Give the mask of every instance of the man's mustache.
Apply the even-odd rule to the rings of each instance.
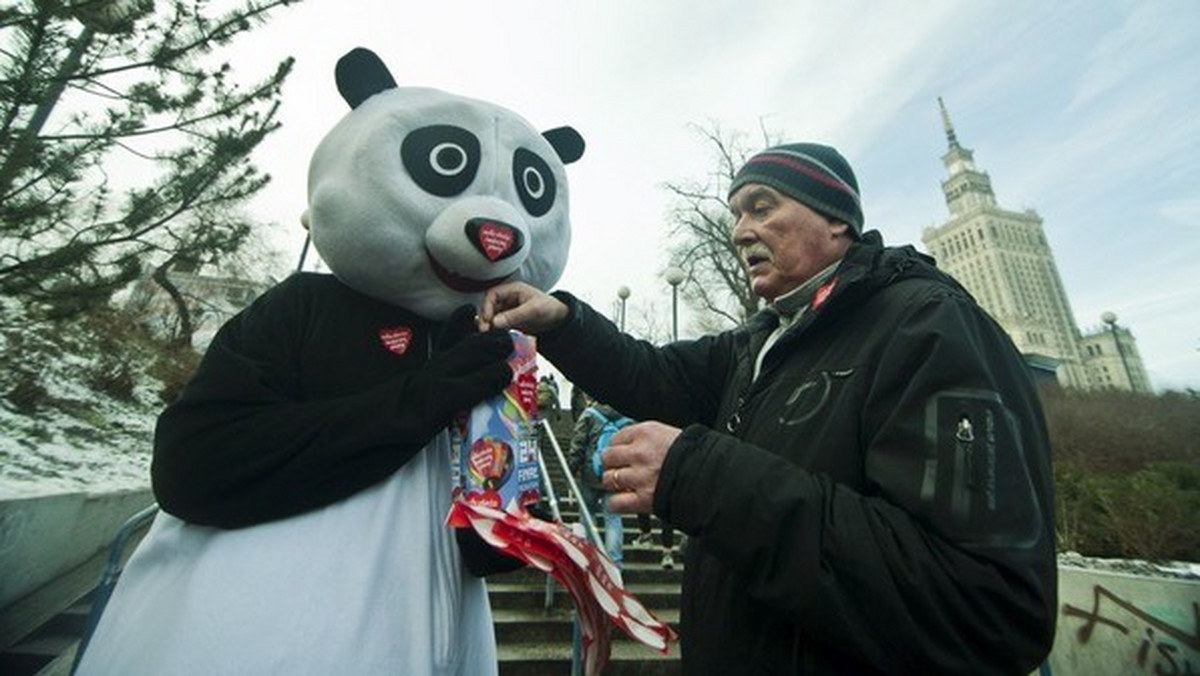
[[[769,261],[773,260],[773,254],[770,248],[760,242],[755,242],[739,248],[739,254],[742,260],[748,265],[765,260]]]

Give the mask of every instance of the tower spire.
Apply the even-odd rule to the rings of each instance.
[[[939,95],[938,102],[948,143],[950,149],[956,149],[960,147],[958,143],[954,129],[948,112],[945,106],[943,99]]]

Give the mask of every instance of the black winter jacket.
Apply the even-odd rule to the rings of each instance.
[[[885,249],[877,233],[867,233],[834,272],[832,291],[770,349],[757,380],[753,380],[754,357],[774,326],[772,314],[761,313],[739,329],[659,348],[620,334],[610,322],[565,293],[570,312],[564,324],[539,337],[539,349],[576,384],[637,419],[656,419],[685,428],[666,457],[653,500],[656,514],[691,537],[685,559],[681,628],[683,664],[686,674],[1028,674],[1046,656],[1052,643],[1056,604],[1050,451],[1040,404],[1022,359],[1002,330],[959,285],[910,247]]]

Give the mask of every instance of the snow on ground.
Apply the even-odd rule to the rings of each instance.
[[[102,341],[82,327],[62,336],[62,331],[20,323],[15,306],[0,300],[0,315],[6,320],[0,330],[0,500],[69,492],[100,492],[148,486],[153,424],[162,405],[157,396],[158,383],[136,372],[133,396],[122,401],[86,385],[112,355],[104,353]],[[23,389],[39,393],[31,398],[13,394]]]
[[[122,407],[103,404],[81,407],[79,417],[60,412],[44,416],[31,417],[19,414],[0,403],[0,500],[60,493],[80,492],[99,493],[148,486],[154,411],[130,411]],[[107,418],[104,424],[95,424],[95,418]]]
[[[1133,559],[1108,559],[1084,556],[1076,552],[1066,552],[1058,554],[1058,565],[1064,566],[1143,576],[1189,579],[1200,579],[1200,563],[1186,562],[1171,562],[1157,563]]]

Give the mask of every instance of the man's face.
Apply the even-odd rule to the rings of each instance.
[[[851,243],[846,224],[832,221],[801,203],[765,185],[750,183],[741,187],[730,199],[730,208],[735,220],[732,238],[749,273],[754,294],[772,300],[796,288],[843,256]]]

